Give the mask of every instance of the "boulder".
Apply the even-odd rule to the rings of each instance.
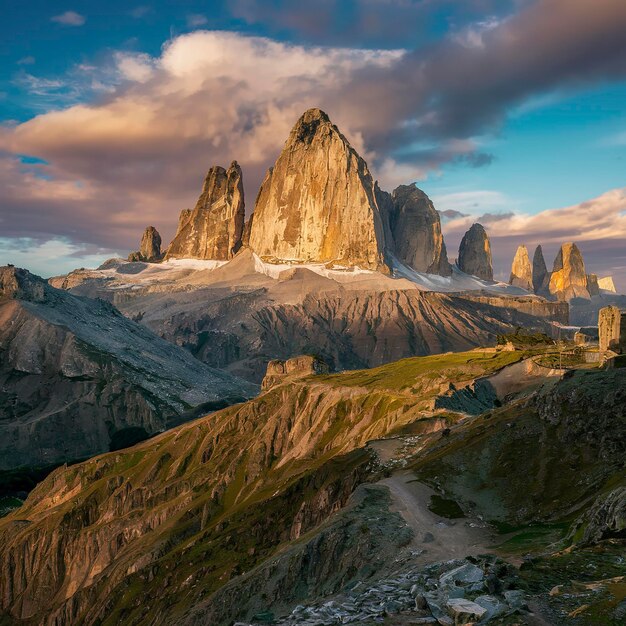
[[[392,193],[392,205],[389,217],[389,224],[394,243],[394,253],[397,258],[417,271],[445,276],[451,275],[452,271],[449,263],[441,229],[440,217],[428,196],[415,185],[411,184],[398,186]]]
[[[211,167],[205,179],[201,194],[193,210],[183,210],[179,218],[177,233],[168,248],[167,258],[192,258],[218,260],[227,260],[233,257],[241,246],[245,215],[244,194],[241,167],[234,160],[227,170],[219,166]]]
[[[482,619],[487,613],[487,609],[476,603],[465,599],[457,598],[447,600],[446,607],[449,613],[454,620],[454,625],[472,624]]]
[[[457,584],[463,585],[480,582],[484,579],[484,573],[481,568],[471,563],[466,563],[458,567],[445,573],[440,577],[439,581],[441,585],[446,586]]]
[[[590,299],[590,295],[587,285],[587,276],[582,255],[575,243],[565,243],[561,247],[555,260],[554,265],[549,284],[549,291],[551,295],[559,300],[567,301],[576,298]]]
[[[533,271],[527,249],[525,245],[520,245],[517,249],[515,256],[512,263],[511,273],[509,283],[513,285],[529,291],[533,291]]]
[[[550,276],[547,269],[541,245],[538,245],[535,250],[532,267],[532,279],[534,292],[539,295],[547,295],[549,291]]]
[[[460,270],[468,274],[473,275],[484,280],[493,280],[492,254],[489,239],[484,227],[480,224],[476,223],[465,233],[460,245],[457,263]]]
[[[268,171],[259,191],[250,232],[249,245],[259,256],[270,259],[304,262],[320,262],[374,269],[384,269],[384,226],[377,201],[375,185],[367,165],[324,112],[318,109],[310,109],[298,120],[274,166]]]

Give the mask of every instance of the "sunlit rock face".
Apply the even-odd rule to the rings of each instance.
[[[517,249],[515,256],[512,263],[511,274],[509,282],[512,285],[520,287],[529,291],[533,291],[533,272],[528,253],[528,251],[525,245],[520,245]]]
[[[616,288],[612,276],[598,278],[598,285],[601,290],[609,291],[615,293],[616,293]]]
[[[233,257],[241,246],[245,215],[244,193],[241,168],[235,160],[227,170],[219,166],[212,167],[206,176],[201,194],[193,210],[183,210],[180,216],[177,232],[167,251],[167,258],[189,258],[227,260]]]
[[[560,300],[570,300],[574,298],[579,298],[590,299],[590,294],[588,288],[588,282],[583,257],[575,243],[566,243],[561,246],[554,263],[553,271],[550,278],[549,289],[550,294]]]
[[[487,234],[484,228],[481,224],[476,223],[466,232],[461,242],[459,249],[459,253],[457,262],[459,269],[468,274],[473,275],[485,280],[493,280],[493,275],[492,256],[490,242]]]
[[[250,230],[249,245],[260,257],[307,262],[328,262],[371,269],[382,269],[384,265],[384,228],[376,196],[375,184],[366,164],[324,112],[318,109],[309,109],[297,122],[273,168],[268,171],[260,189]]]
[[[391,211],[389,217],[389,223],[394,243],[394,253],[398,259],[418,271],[445,276],[451,275],[452,271],[447,257],[447,253],[441,230],[440,217],[428,196],[413,184],[399,186],[394,191],[392,195]]]

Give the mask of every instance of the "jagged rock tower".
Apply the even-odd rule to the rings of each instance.
[[[533,291],[533,273],[527,249],[525,245],[520,245],[517,249],[515,256],[512,263],[511,273],[509,283],[512,285],[520,287],[529,291]]]
[[[384,268],[384,228],[376,196],[375,185],[366,163],[356,152],[325,113],[318,109],[310,109],[298,120],[274,166],[268,172],[259,191],[249,236],[249,245],[260,257],[307,262],[333,262],[343,265],[354,265],[371,269]]]
[[[566,243],[561,246],[554,263],[553,271],[550,278],[549,287],[550,294],[560,300],[570,300],[574,298],[579,298],[590,299],[590,295],[587,284],[587,276],[584,261],[581,253],[575,243]]]
[[[140,247],[139,251],[131,253],[128,258],[129,261],[143,261],[152,262],[160,260],[162,255],[161,250],[161,245],[162,241],[159,233],[154,226],[148,226],[144,232],[140,243]]]
[[[447,253],[441,230],[440,217],[428,196],[413,184],[398,186],[391,195],[391,204],[389,210],[389,226],[394,242],[394,253],[398,259],[418,271],[446,276],[451,275],[452,270],[447,257]]]
[[[245,217],[244,194],[241,169],[235,160],[227,170],[218,166],[212,167],[206,176],[201,194],[193,210],[186,209],[181,212],[177,232],[167,251],[167,258],[191,258],[225,260],[232,258],[240,248]]]
[[[492,254],[488,236],[483,226],[476,222],[465,234],[460,244],[457,264],[460,270],[468,274],[476,276],[484,280],[493,280]]]

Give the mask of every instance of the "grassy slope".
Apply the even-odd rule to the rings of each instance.
[[[71,593],[76,584],[83,587],[77,624],[89,608],[107,615],[106,623],[143,621],[142,612],[156,599],[162,601],[151,610],[158,617],[169,603],[177,603],[177,614],[191,601],[198,586],[205,595],[271,554],[281,543],[289,539],[290,526],[299,507],[326,489],[341,503],[349,494],[340,492],[340,483],[351,489],[349,475],[357,484],[370,458],[363,452],[351,452],[369,440],[419,420],[443,385],[466,382],[491,373],[523,357],[520,353],[473,352],[408,359],[370,370],[316,377],[276,387],[254,400],[182,426],[128,450],[107,454],[70,468],[57,470],[33,492],[21,509],[0,522],[0,544],[18,559],[36,535],[42,534],[41,561],[25,566],[24,578],[39,581],[26,594],[45,611]],[[95,570],[83,561],[85,546],[99,546]],[[56,579],[45,572],[49,562],[66,575]],[[64,538],[64,551],[60,555],[54,539],[59,532]],[[29,519],[33,523],[13,529],[13,520]]]

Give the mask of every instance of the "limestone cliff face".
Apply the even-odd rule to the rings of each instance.
[[[541,245],[538,245],[533,256],[532,275],[533,288],[535,293],[539,295],[547,295],[550,280],[550,276],[547,269]]]
[[[104,301],[79,297],[51,287],[42,279],[18,268],[0,267],[0,471],[23,466],[42,466],[74,460],[107,451],[124,431],[143,432],[144,437],[163,430],[196,407],[210,403],[220,406],[253,395],[254,387],[224,372],[205,366],[180,347],[168,343],[144,327],[122,316],[117,309]]]
[[[384,228],[376,198],[375,185],[366,163],[356,152],[323,111],[312,109],[304,113],[291,132],[284,148],[274,166],[268,172],[259,191],[250,232],[250,247],[261,257],[308,262],[327,262],[376,269],[384,267]]]
[[[152,226],[148,226],[144,232],[141,241],[139,251],[130,254],[128,258],[129,261],[142,261],[153,262],[159,260],[161,257],[161,237],[156,228]]]
[[[452,270],[447,257],[447,253],[441,230],[440,218],[431,201],[425,193],[414,185],[401,185],[393,191],[392,198],[392,211],[389,217],[390,227],[394,243],[394,251],[397,258],[417,271],[447,276],[451,275]]]
[[[240,248],[245,217],[244,195],[241,169],[235,161],[227,170],[218,166],[212,167],[206,176],[201,194],[193,211],[185,210],[181,213],[177,232],[167,251],[167,258],[191,258],[225,260],[232,258]]]
[[[598,285],[601,290],[609,291],[615,293],[616,293],[616,288],[612,276],[598,278]]]
[[[550,294],[560,300],[570,300],[574,298],[579,298],[590,299],[590,294],[587,285],[587,276],[584,261],[579,249],[574,243],[566,243],[561,246],[554,263],[553,271],[550,278],[549,289]]]
[[[459,249],[459,253],[457,262],[459,269],[468,274],[476,276],[484,280],[493,280],[492,254],[488,236],[484,228],[481,224],[475,223],[465,234],[461,242]]]
[[[527,249],[525,245],[519,245],[512,263],[511,274],[509,284],[520,287],[529,291],[533,291],[533,273]]]

